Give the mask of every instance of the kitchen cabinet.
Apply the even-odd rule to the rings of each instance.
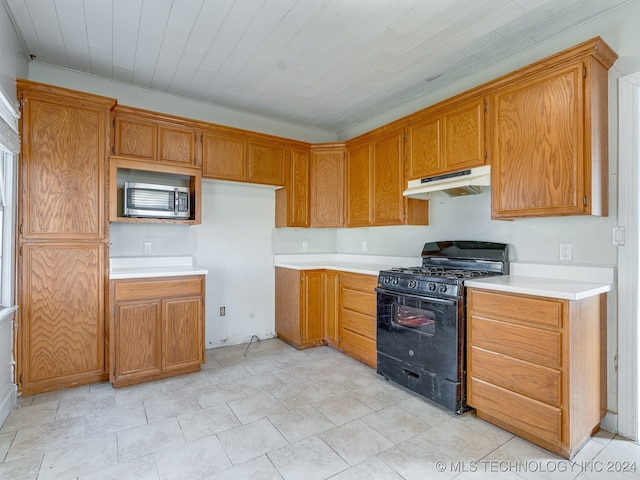
[[[323,290],[323,302],[324,338],[329,346],[339,347],[340,337],[340,283],[340,273],[336,271],[325,271],[324,275]]]
[[[116,156],[141,159],[147,161],[155,161],[163,163],[187,165],[199,165],[200,160],[196,155],[198,127],[190,120],[163,114],[120,105],[116,105],[113,111],[113,126],[114,130],[112,154]]]
[[[384,132],[365,135],[347,143],[346,180],[346,226],[350,227],[413,224],[427,225],[428,221],[428,204],[423,201],[405,199],[402,194],[406,186],[403,152],[404,148],[404,129],[388,132]]]
[[[20,128],[22,145],[19,166],[18,290],[18,325],[16,337],[16,382],[21,393],[27,395],[105,380],[107,376],[105,356],[105,283],[108,254],[105,191],[110,115],[115,100],[24,80],[17,80],[17,91],[22,105]]]
[[[288,144],[277,137],[255,134],[241,130],[216,126],[210,126],[202,132],[202,158],[203,176],[207,178],[279,186],[285,186],[285,166]]]
[[[311,146],[310,171],[310,189],[311,214],[310,223],[311,227],[344,227],[344,165],[346,153],[344,144],[318,144]]]
[[[409,120],[406,129],[407,142],[406,161],[408,165],[408,180],[422,178],[473,167],[481,166],[486,163],[485,128],[485,97],[481,95],[474,98],[463,100],[455,99],[422,112]]]
[[[276,227],[309,227],[310,223],[310,151],[308,147],[304,148],[293,148],[292,146],[286,167],[285,172],[286,179],[284,188],[276,190]]]
[[[205,359],[204,346],[204,276],[191,276],[111,280],[112,307],[110,352],[111,364],[110,381],[117,387],[198,371]]]
[[[509,218],[572,215],[607,215],[608,183],[608,140],[607,135],[608,101],[608,70],[618,56],[599,38],[595,38],[516,72],[517,77],[492,90],[490,98],[491,161],[492,167],[492,217],[498,219]]]
[[[324,344],[324,283],[325,273],[321,270],[304,271],[275,267],[275,288],[276,292],[275,313],[275,326],[277,337],[299,349]]]
[[[483,290],[475,287],[469,289],[467,329],[467,403],[477,409],[477,416],[543,447],[567,458],[571,458],[598,428],[606,408],[606,356],[606,299],[604,295],[597,295],[575,301]]]
[[[376,335],[376,294],[375,289],[378,278],[374,275],[368,275],[342,272],[340,276],[340,293],[339,348],[344,353],[357,359],[374,368],[377,364]]]

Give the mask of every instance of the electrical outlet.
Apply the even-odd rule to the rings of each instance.
[[[363,252],[367,251],[367,242],[363,240],[361,243],[361,249]]]
[[[145,241],[143,247],[143,253],[146,254],[151,254],[152,252],[152,243],[150,242]]]
[[[220,316],[225,316],[226,312],[226,308],[225,306],[221,306],[219,312],[220,310]]]
[[[564,244],[560,244],[559,256],[560,260],[565,261],[571,261],[572,259],[572,244],[568,243]]]
[[[309,247],[309,245],[307,241],[303,241],[302,244],[302,251],[308,251]]]

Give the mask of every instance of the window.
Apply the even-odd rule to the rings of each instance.
[[[8,307],[14,305],[13,290],[14,262],[14,234],[15,212],[14,190],[15,180],[15,155],[0,146],[0,307]]]

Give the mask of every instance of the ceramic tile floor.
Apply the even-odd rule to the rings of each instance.
[[[602,431],[590,440],[571,463],[474,417],[473,413],[455,415],[379,377],[374,370],[326,346],[298,351],[276,339],[252,343],[245,358],[246,344],[207,351],[207,361],[202,372],[115,390],[107,382],[23,398],[0,430],[0,479],[14,480],[183,479],[315,480],[441,479],[478,480],[485,478],[510,480],[535,479],[640,479],[640,445]],[[633,462],[638,463],[636,471],[606,472],[633,468]]]

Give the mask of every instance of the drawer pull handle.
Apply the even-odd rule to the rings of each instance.
[[[419,374],[409,370],[407,368],[403,368],[403,371],[405,374],[414,378],[420,378],[420,376]]]

